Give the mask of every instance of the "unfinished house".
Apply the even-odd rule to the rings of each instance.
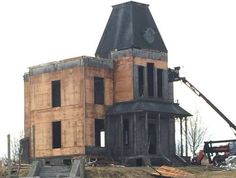
[[[187,118],[190,114],[173,101],[173,86],[168,81],[168,66],[167,49],[149,10],[148,5],[134,2],[129,2],[113,6],[113,9],[97,49],[94,57],[83,56],[31,67],[24,77],[25,91],[25,124],[24,155],[29,158],[60,159],[69,158],[80,155],[106,156],[131,165],[143,165],[145,161],[154,164],[170,163],[175,161],[175,118]]]

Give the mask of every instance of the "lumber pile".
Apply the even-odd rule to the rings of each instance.
[[[160,168],[156,169],[156,172],[154,172],[151,174],[158,177],[171,178],[195,178],[195,176],[191,173],[181,170],[177,168],[166,166],[161,166]]]

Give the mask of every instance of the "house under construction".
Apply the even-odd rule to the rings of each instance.
[[[134,2],[129,2],[113,6],[112,12],[98,46],[94,57],[82,56],[30,67],[28,72],[24,75],[25,107],[25,140],[23,138],[24,158],[33,158],[51,160],[69,158],[80,155],[107,156],[127,164],[136,165],[142,165],[144,161],[149,161],[153,164],[160,164],[164,162],[174,162],[175,158],[175,122],[176,118],[186,119],[190,114],[173,101],[173,84],[168,82],[168,63],[167,50],[159,31],[146,4]]]

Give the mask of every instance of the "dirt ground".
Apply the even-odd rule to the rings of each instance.
[[[124,178],[154,178],[156,177],[150,174],[155,171],[148,167],[132,167],[126,168],[128,167],[122,168],[102,167],[90,167],[86,169],[86,172],[87,178],[109,178],[113,177]],[[181,169],[189,172],[194,174],[196,178],[236,178],[236,170],[228,170],[217,168],[201,166],[191,166],[187,167],[183,167],[179,169]]]
[[[154,178],[156,177],[150,174],[154,172],[151,168],[147,167],[87,167],[86,170],[86,177],[89,178]],[[196,178],[236,178],[236,170],[228,170],[206,166],[191,166],[187,167],[181,167],[180,169],[187,171],[194,174]],[[5,178],[6,176],[4,173],[4,171],[2,167],[0,170],[0,178]],[[24,170],[22,171],[21,172],[21,176],[26,176],[28,171]]]

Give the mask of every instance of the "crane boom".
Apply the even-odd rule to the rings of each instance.
[[[205,100],[206,103],[211,106],[211,108],[215,110],[229,125],[232,129],[233,127],[235,134],[236,132],[236,128],[235,124],[230,121],[214,104],[203,94],[193,85],[184,77],[179,77],[179,71],[180,67],[177,67],[173,69],[169,69],[169,82],[177,81],[181,81],[190,88],[193,92],[204,100]]]

